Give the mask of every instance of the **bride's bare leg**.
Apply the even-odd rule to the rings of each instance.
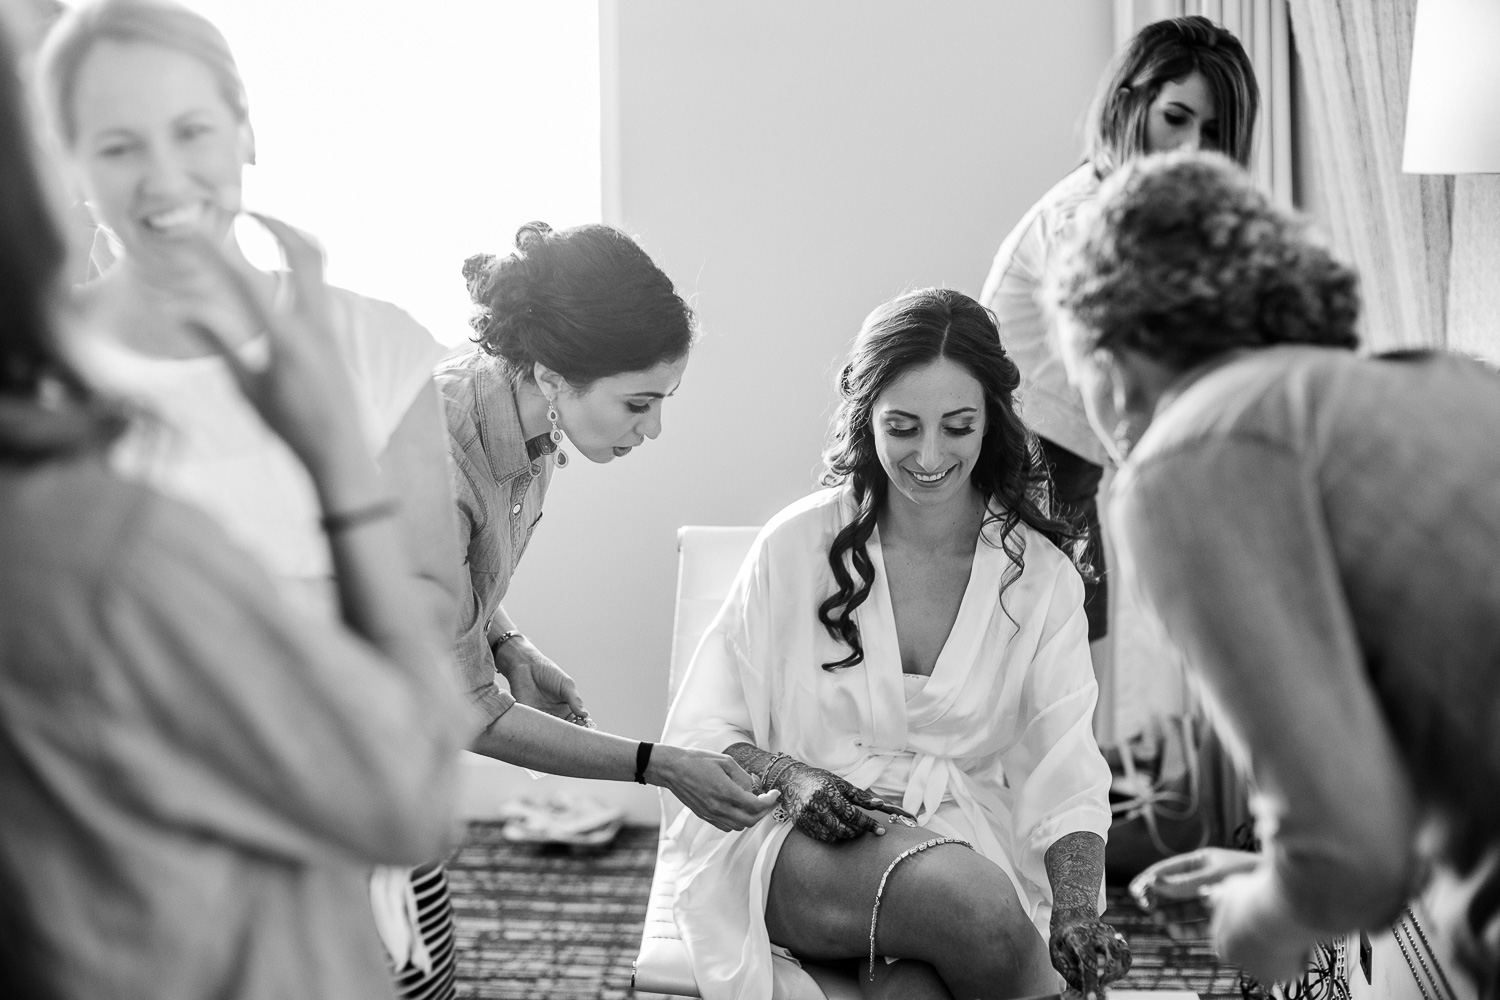
[[[869,964],[864,959],[859,963],[861,996],[868,1000],[954,1000],[953,994],[949,991],[934,967],[926,962],[907,959],[888,965],[884,958],[876,957],[874,978],[868,976]]]
[[[892,873],[884,891],[877,929],[877,954],[921,960],[934,967],[949,991],[956,997],[1000,1000],[1057,991],[1062,984],[1050,965],[1045,943],[1023,910],[1010,881],[998,867],[974,851],[959,845],[940,845],[907,858]],[[936,836],[929,831],[886,823],[886,836],[867,835],[837,844],[824,844],[793,830],[781,850],[770,885],[765,916],[771,940],[804,958],[831,960],[867,957],[869,926],[877,886],[888,865],[903,851]]]

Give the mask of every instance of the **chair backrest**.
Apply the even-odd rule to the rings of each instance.
[[[760,530],[755,527],[685,526],[678,530],[679,566],[672,652],[670,665],[668,701],[674,698],[701,638],[717,614],[743,562]]]
[[[740,567],[760,530],[756,527],[683,526],[678,530],[679,568],[674,624],[674,636],[669,672],[668,705],[674,699],[701,639],[718,613]],[[674,796],[663,789],[661,796],[663,829],[670,825],[683,807]]]

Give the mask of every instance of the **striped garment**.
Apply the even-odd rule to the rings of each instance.
[[[418,909],[418,921],[423,939],[432,958],[432,970],[429,974],[409,964],[397,975],[396,992],[404,1000],[454,1000],[456,971],[455,952],[454,914],[446,872],[441,862],[435,862],[413,869],[411,877]]]

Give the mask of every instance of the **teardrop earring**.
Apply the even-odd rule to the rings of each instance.
[[[549,409],[547,415],[551,428],[548,436],[553,445],[553,452],[555,464],[559,468],[566,467],[569,461],[567,453],[560,448],[563,440],[563,434],[558,423],[559,418],[555,406],[549,400]]]
[[[1134,443],[1134,430],[1132,422],[1128,417],[1122,417],[1117,423],[1112,434],[1112,442],[1117,453],[1117,464],[1122,464],[1128,459]]]

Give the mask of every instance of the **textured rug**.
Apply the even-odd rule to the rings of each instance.
[[[638,949],[655,857],[657,830],[653,827],[626,827],[608,850],[580,855],[562,849],[519,846],[503,840],[500,824],[474,823],[449,867],[457,920],[459,997],[503,999],[556,998],[560,1000],[629,1000],[643,997],[630,989],[631,966]],[[1111,889],[1107,920],[1121,929],[1133,946],[1134,968],[1121,988],[1148,990],[1193,990],[1207,1000],[1240,1000],[1238,970],[1220,964],[1205,942],[1181,943],[1170,940],[1138,913],[1123,890]]]

